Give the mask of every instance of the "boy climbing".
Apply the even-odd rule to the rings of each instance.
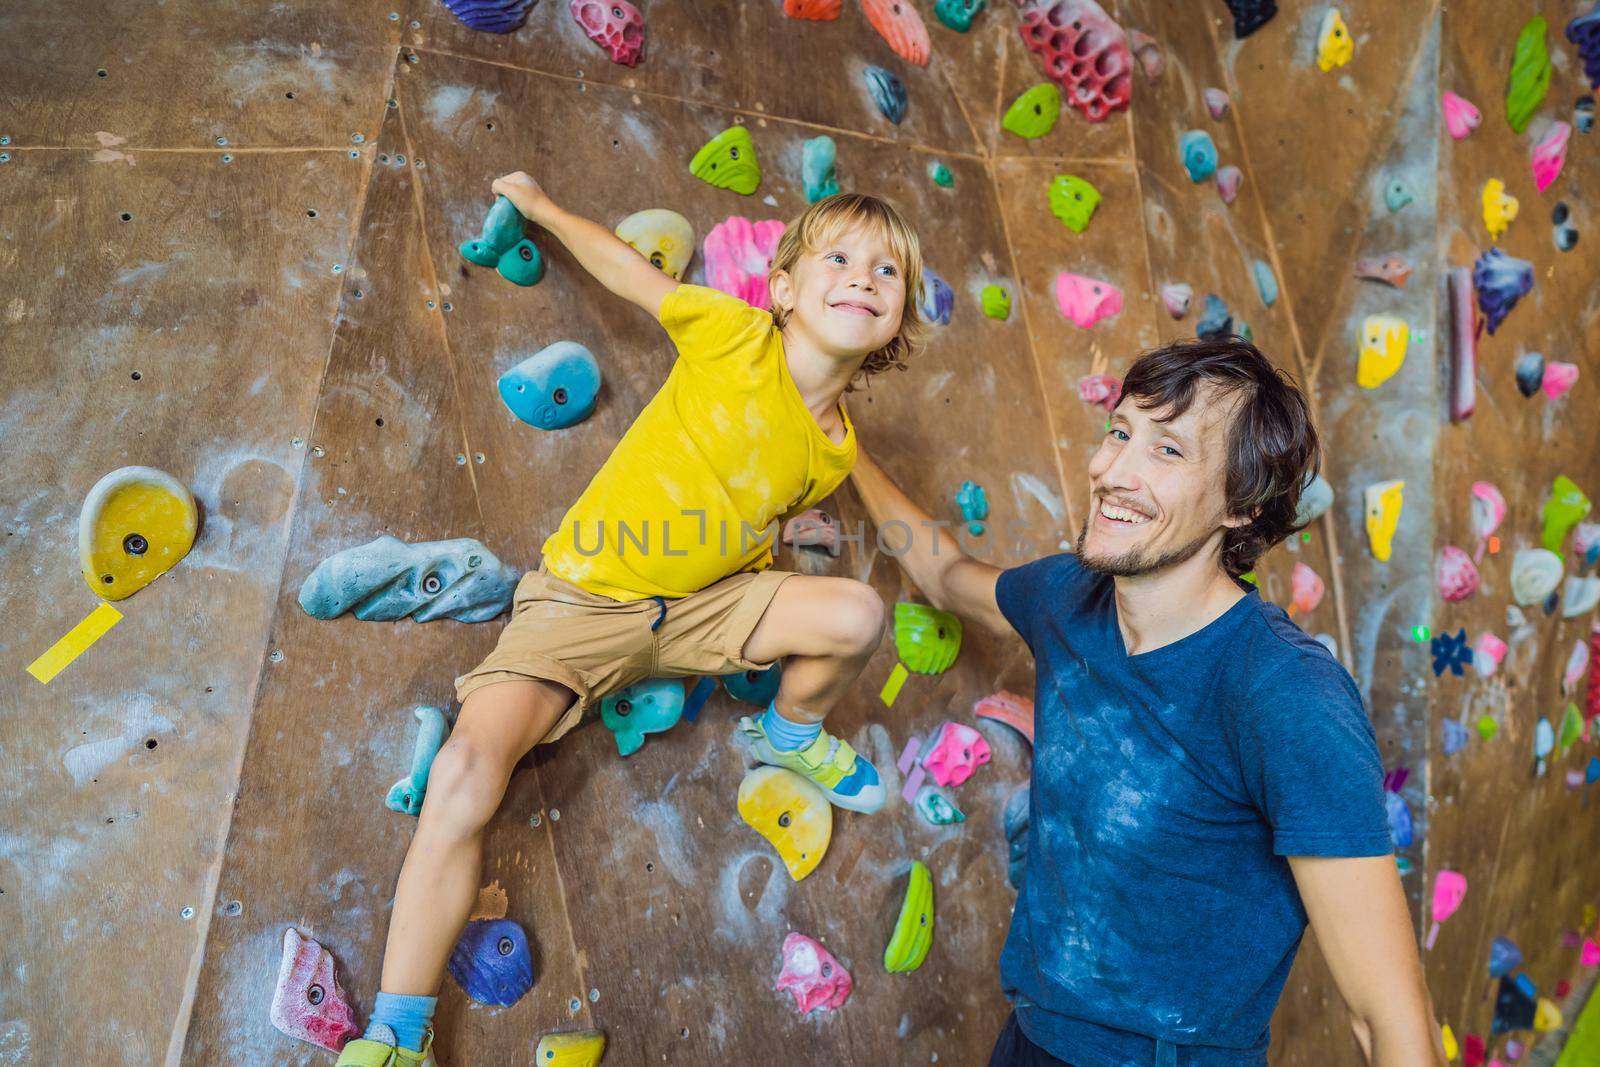
[[[519,172],[497,179],[492,188],[557,239],[605,287],[656,316],[679,351],[671,373],[542,548],[543,562],[518,583],[511,619],[485,662],[455,681],[461,706],[454,732],[433,763],[419,823],[397,883],[379,994],[365,1038],[347,1044],[337,1063],[346,1067],[404,1067],[432,1062],[430,1022],[445,964],[476,900],[484,828],[501,802],[514,766],[535,744],[552,742],[573,728],[602,696],[648,677],[725,674],[784,662],[780,689],[763,715],[741,719],[739,729],[755,759],[805,775],[840,808],[871,814],[883,805],[885,790],[873,765],[821,725],[878,645],[884,621],[883,603],[869,585],[849,579],[769,570],[778,523],[821,502],[848,476],[858,450],[853,428],[839,400],[854,379],[900,365],[914,352],[925,328],[916,310],[922,259],[916,234],[893,206],[870,196],[843,194],[820,200],[783,233],[769,273],[770,312],[709,288],[676,282],[600,225],[559,208],[532,177]]]

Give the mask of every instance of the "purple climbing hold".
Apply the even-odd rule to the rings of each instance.
[[[1473,270],[1473,282],[1477,295],[1479,308],[1485,318],[1488,334],[1493,335],[1520,298],[1530,292],[1533,285],[1533,266],[1527,261],[1509,256],[1496,247],[1492,247],[1477,260]]]
[[[1598,0],[1589,12],[1570,21],[1565,28],[1565,35],[1577,48],[1582,59],[1585,73],[1592,88],[1600,88],[1600,0]]]
[[[442,0],[445,6],[470,28],[484,32],[506,34],[521,28],[536,0]]]
[[[1247,37],[1273,18],[1277,12],[1276,0],[1224,0],[1233,16],[1236,38],[1242,39]]]
[[[492,1006],[508,1006],[519,1000],[533,985],[533,957],[525,932],[518,922],[508,919],[470,920],[447,961],[450,974],[473,1000]]]
[[[1444,719],[1442,725],[1442,746],[1445,755],[1452,755],[1466,747],[1469,740],[1469,731],[1465,724],[1457,719]]]

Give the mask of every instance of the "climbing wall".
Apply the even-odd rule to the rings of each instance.
[[[382,803],[410,761],[417,705],[449,706],[453,680],[492,647],[500,623],[316,621],[297,606],[299,586],[322,558],[385,534],[412,542],[471,536],[519,571],[669,370],[673,351],[649,316],[612,298],[545,237],[546,279],[526,290],[461,260],[500,173],[529,169],[561,204],[610,226],[643,207],[672,207],[704,233],[729,215],[788,220],[805,207],[800,144],[825,132],[837,142],[840,185],[891,197],[920,225],[928,264],[955,289],[955,313],[911,369],[850,398],[864,448],[937,517],[954,520],[963,479],[986,486],[992,516],[968,550],[1002,566],[1057,550],[1076,534],[1104,411],[1079,397],[1080,378],[1121,374],[1140,350],[1196,331],[1208,293],[1310,392],[1324,440],[1332,508],[1257,570],[1263,591],[1336,648],[1361,685],[1413,836],[1399,855],[1423,940],[1441,870],[1465,875],[1468,892],[1434,938],[1426,959],[1439,1021],[1489,1039],[1497,989],[1486,967],[1493,938],[1515,940],[1536,993],[1575,1010],[1597,891],[1588,737],[1535,761],[1536,721],[1562,722],[1564,668],[1594,620],[1533,605],[1511,626],[1510,558],[1540,540],[1540,508],[1557,473],[1599,489],[1593,360],[1600,295],[1585,245],[1558,252],[1548,219],[1560,199],[1582,233],[1600,134],[1575,133],[1562,177],[1539,193],[1528,150],[1586,89],[1576,51],[1560,35],[1574,5],[1547,1],[1552,87],[1525,135],[1508,129],[1501,104],[1521,13],[1496,4],[1343,4],[1354,57],[1325,72],[1316,61],[1325,5],[1295,4],[1240,42],[1224,4],[1120,0],[1110,14],[1154,40],[1162,70],[1134,64],[1131,107],[1092,125],[1071,108],[1038,140],[1002,131],[1001,115],[1041,77],[1011,4],[995,2],[958,34],[925,11],[933,57],[925,68],[898,57],[851,0],[836,21],[792,20],[777,0],[647,2],[645,60],[615,65],[555,0],[536,5],[515,34],[478,33],[433,0],[247,6],[172,0],[158,8],[21,6],[0,16],[0,263],[5,265],[1,579],[13,594],[0,683],[0,745],[15,772],[0,778],[0,904],[17,933],[0,941],[0,1062],[219,1062],[244,1041],[275,1063],[328,1063],[328,1054],[279,1034],[268,1020],[284,929],[293,926],[331,949],[349,1002],[364,1017],[376,988],[392,886],[415,823]],[[897,798],[877,817],[839,816],[825,862],[799,883],[734,809],[742,765],[728,738],[742,706],[719,692],[701,713],[624,759],[598,724],[530,756],[490,830],[483,875],[530,934],[535,983],[511,1008],[477,1005],[447,978],[439,1018],[445,1063],[524,1063],[545,1031],[602,1027],[611,1064],[757,1062],[780,1046],[839,1063],[981,1063],[1005,1012],[995,968],[1011,905],[1001,809],[1029,772],[1027,743],[985,720],[994,759],[954,793],[967,822],[935,828]],[[129,463],[161,467],[190,486],[202,514],[196,548],[46,686],[24,669],[96,606],[72,551],[78,505],[100,475]],[[898,659],[888,640],[832,721],[891,778],[902,750],[992,691],[1032,686],[1025,648],[969,630],[954,669],[879,696]],[[1479,200],[1493,177],[1522,203],[1500,247],[1534,264],[1534,289],[1479,348],[1477,413],[1452,425],[1444,274],[1489,248]],[[516,420],[495,395],[500,373],[555,340],[579,340],[598,356],[606,381],[592,418],[544,433]],[[1336,990],[1309,937],[1275,1020],[1274,1063],[1358,1063]],[[855,976],[846,1007],[804,1019],[772,984],[789,930],[819,939]],[[1472,551],[1471,485],[1497,483],[1508,508],[1472,599],[1441,601],[1433,561],[1446,543]],[[932,871],[937,914],[934,950],[913,975],[886,975],[881,960],[914,859]],[[921,599],[868,528],[837,557],[785,548],[778,566],[869,580],[888,602]],[[694,151],[730,124],[749,128],[764,175],[753,197],[708,187],[687,171]],[[1376,389],[1355,381],[1362,329],[1374,314],[1408,321],[1406,360]],[[1433,639],[1462,629],[1510,644],[1499,671],[1436,675]],[[1122,311],[1084,329],[1062,314],[1051,283],[1065,271],[1119,288]],[[1390,559],[1369,551],[1362,490],[1396,478],[1407,483]],[[1239,181],[1231,203],[1186,171],[1183,136],[1203,130]],[[1570,392],[1523,398],[1513,369],[1531,351],[1582,368]],[[1048,191],[1058,174],[1091,182],[1102,201],[1082,234],[1052,218]],[[879,113],[863,77],[870,64],[903,78],[910,106],[899,125]],[[1439,120],[1443,88],[1477,103],[1483,126],[1455,142]],[[1357,260],[1396,254],[1412,268],[1404,288],[1355,277]],[[824,505],[853,533],[864,514],[848,486]],[[992,283],[1011,292],[1010,319],[985,317],[978,293]],[[1170,315],[1161,292],[1181,283],[1193,291],[1186,315]],[[105,1024],[86,1028],[59,1009],[63,994]],[[1326,592],[1296,595],[1295,570],[1315,572]],[[1227,93],[1227,111],[1208,114],[1206,89]],[[1444,744],[1448,720],[1471,740]]]

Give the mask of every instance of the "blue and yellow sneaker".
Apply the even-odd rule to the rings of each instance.
[[[387,1037],[388,1041],[363,1038],[350,1041],[343,1048],[334,1067],[437,1067],[437,1062],[431,1052],[434,1034],[431,1028],[427,1031],[421,1052],[398,1047],[394,1040],[394,1033],[386,1026],[369,1027],[369,1033],[375,1033],[380,1037]]]
[[[874,766],[846,742],[834,737],[824,730],[809,745],[793,751],[781,750],[771,744],[759,719],[747,716],[740,719],[738,727],[752,757],[762,763],[794,771],[817,785],[834,806],[868,815],[881,809],[886,799],[886,791]]]

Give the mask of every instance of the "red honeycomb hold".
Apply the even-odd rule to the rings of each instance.
[[[1089,122],[1102,122],[1113,111],[1126,109],[1130,103],[1132,58],[1126,32],[1093,0],[1017,0],[1022,20],[1020,32],[1025,43],[1040,58],[1045,74],[1063,88],[1065,103],[1079,110]]]

